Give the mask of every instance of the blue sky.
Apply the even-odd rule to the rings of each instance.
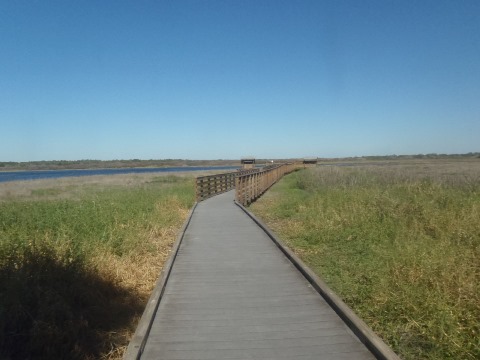
[[[402,0],[250,1],[246,0],[66,1],[1,0],[0,5],[0,161],[100,159],[153,159],[176,158],[201,159],[233,159],[248,155],[264,158],[290,158],[307,156],[336,157],[395,154],[480,152],[480,0]]]

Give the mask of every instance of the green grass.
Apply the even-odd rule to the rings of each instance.
[[[124,348],[135,326],[135,321],[141,315],[147,298],[175,236],[194,201],[194,183],[192,178],[166,176],[156,178],[149,183],[125,186],[103,186],[99,185],[63,190],[55,187],[33,191],[31,197],[20,197],[0,203],[0,358],[22,359],[29,358],[49,359],[54,358],[85,359],[112,358],[121,356],[120,348]]]
[[[264,219],[297,254],[332,287],[355,312],[375,330],[403,359],[480,359],[480,177],[470,169],[445,168],[441,171],[435,171],[435,166],[421,167],[390,168],[380,167],[354,168],[326,167],[307,170],[288,175],[252,207],[252,211]]]

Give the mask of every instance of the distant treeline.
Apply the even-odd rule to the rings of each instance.
[[[356,157],[342,158],[331,159],[319,158],[319,160],[326,161],[331,161],[346,160],[350,161],[355,160],[398,160],[421,159],[465,159],[480,158],[480,152],[471,152],[464,154],[443,154],[431,153],[427,154],[405,155],[395,155],[367,156]]]
[[[222,159],[216,160],[197,160],[175,159],[149,160],[132,159],[128,160],[77,160],[73,161],[65,160],[43,161],[19,162],[0,162],[0,170],[49,170],[72,169],[120,168],[139,167],[168,167],[191,166],[236,166],[240,165],[240,160],[226,160]],[[434,153],[428,154],[406,155],[394,155],[372,156],[353,157],[343,158],[325,158],[317,157],[321,161],[339,161],[343,160],[350,161],[375,160],[392,160],[425,159],[465,159],[480,158],[480,152],[471,152],[464,154],[440,154]],[[260,165],[270,163],[271,159],[256,159],[256,163]],[[273,159],[277,163],[294,161],[303,159]]]
[[[239,165],[239,161],[231,160],[190,160],[176,159],[150,160],[130,159],[132,160],[110,160],[106,161],[98,160],[82,160],[70,161],[66,160],[44,161],[18,162],[0,162],[0,170],[49,170],[72,169],[86,169],[109,168],[151,167],[169,167],[192,166],[231,166]]]
[[[406,155],[400,155],[378,156],[367,156],[364,158],[371,159],[420,159],[453,158],[480,158],[480,152],[471,152],[464,154],[442,154],[432,153],[428,154]]]

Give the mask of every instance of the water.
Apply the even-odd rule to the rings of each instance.
[[[206,167],[175,167],[153,168],[126,168],[104,169],[93,169],[71,170],[47,170],[25,171],[0,172],[0,182],[4,182],[24,180],[51,179],[54,178],[73,177],[99,175],[133,174],[175,172],[196,171],[221,170],[235,170],[239,168],[236,166],[208,166]]]

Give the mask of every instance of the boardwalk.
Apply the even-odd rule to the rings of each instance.
[[[242,210],[233,203],[234,193],[228,192],[199,203],[187,229],[157,312],[141,359],[224,359],[317,359],[374,359],[371,354],[269,238]]]

